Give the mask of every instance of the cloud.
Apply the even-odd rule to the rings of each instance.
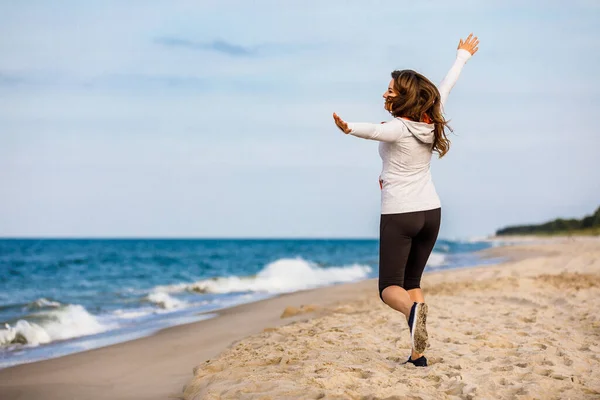
[[[244,46],[223,40],[214,40],[210,42],[202,42],[183,38],[168,36],[155,38],[154,43],[169,48],[178,48],[191,50],[217,53],[242,58],[251,58],[263,56],[278,56],[309,52],[322,52],[327,49],[326,45],[320,42],[300,43],[263,43],[252,46]]]
[[[25,82],[25,79],[17,75],[0,72],[0,86],[13,86],[21,84]]]
[[[209,51],[225,54],[236,57],[249,57],[258,55],[258,48],[247,48],[243,46],[231,43],[221,40],[215,40],[211,42],[204,43],[190,40],[172,37],[162,37],[155,40],[155,43],[168,47],[182,48],[194,50]]]

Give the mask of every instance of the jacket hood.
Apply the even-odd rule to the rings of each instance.
[[[434,143],[434,124],[429,124],[422,122],[417,122],[400,118],[398,118],[408,129],[417,139],[424,143]]]

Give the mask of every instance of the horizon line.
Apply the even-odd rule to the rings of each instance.
[[[0,236],[0,240],[238,240],[242,241],[259,240],[357,240],[379,240],[379,237],[324,237],[320,236],[310,237],[301,236],[295,237],[271,237],[267,236],[263,237],[243,237],[239,236],[225,237],[213,236],[215,237],[205,236],[190,237],[183,236],[179,237],[141,236],[49,236],[45,237],[39,236]],[[438,240],[454,241],[459,240],[468,240],[479,239],[484,240],[497,236],[494,234],[490,235],[484,235],[468,238],[457,238],[449,239],[440,237]]]
[[[231,237],[207,236],[174,236],[170,237],[152,236],[0,236],[0,240],[11,240],[15,239],[36,240],[61,240],[65,239],[76,240],[102,239],[113,240],[199,240],[313,240],[317,239],[326,240],[336,239],[345,240],[378,240],[378,237],[306,237],[302,236],[296,237],[267,237],[269,236],[261,237],[260,236],[254,237],[233,236]]]

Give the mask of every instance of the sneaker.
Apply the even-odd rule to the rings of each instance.
[[[413,363],[412,364],[418,367],[426,367],[428,366],[426,357],[424,355],[415,360],[413,360],[411,359],[412,355],[410,355],[408,360],[401,364]]]
[[[408,320],[411,337],[411,343],[413,350],[417,353],[423,353],[428,345],[428,336],[426,328],[426,320],[428,309],[427,304],[414,302]]]

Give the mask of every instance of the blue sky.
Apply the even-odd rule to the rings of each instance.
[[[414,68],[439,83],[454,60],[458,41],[472,31],[481,39],[480,51],[467,63],[445,110],[455,131],[449,155],[432,163],[433,178],[443,203],[442,238],[464,238],[486,235],[509,224],[540,222],[557,217],[580,217],[600,206],[600,163],[596,155],[600,139],[595,121],[600,105],[600,6],[596,1],[548,2],[406,1],[257,1],[186,1],[0,2],[0,236],[137,237],[378,237],[379,209],[378,177],[381,166],[376,143],[341,134],[330,116],[334,111],[350,122],[387,120],[381,97],[393,69]]]

